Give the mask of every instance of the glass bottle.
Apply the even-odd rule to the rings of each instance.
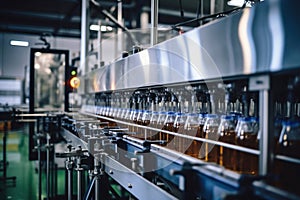
[[[204,130],[203,130],[207,115],[207,113],[200,113],[198,116],[199,132],[199,137],[201,138],[205,138],[205,134]],[[205,143],[202,142],[201,145],[200,150],[198,156],[198,158],[204,160],[205,158],[205,151],[202,149],[205,149]]]
[[[125,109],[123,113],[123,117],[122,117],[124,122],[130,123],[131,122],[130,119],[131,114],[132,110],[133,109],[128,108],[126,109]],[[125,125],[125,127],[127,127],[129,131],[131,131],[130,128],[130,126],[129,125]]]
[[[297,158],[300,158],[300,121],[298,120],[287,120],[282,123],[282,128],[279,139],[280,153],[281,154]]]
[[[257,140],[258,133],[255,128],[254,125],[254,118],[248,117],[240,117],[236,128],[237,135],[236,137],[237,145],[239,145],[245,147],[254,149],[258,149],[258,138]],[[237,151],[237,171],[241,173],[248,174],[256,175],[258,172],[258,156],[253,154],[241,151]]]
[[[158,123],[159,113],[155,111],[151,113],[150,122],[149,121],[149,126],[153,128],[158,128]],[[160,140],[159,135],[160,134],[156,131],[153,130],[149,131],[149,134],[150,140]]]
[[[131,122],[134,124],[138,124],[138,116],[140,112],[141,111],[136,109],[134,110],[133,111],[131,118]],[[139,131],[138,127],[134,126],[132,126],[132,132],[138,133]]]
[[[151,111],[147,110],[148,111],[144,111],[142,114],[141,121],[141,125],[146,126],[147,126],[151,123],[150,122]],[[149,132],[151,132],[147,129],[144,129],[144,139],[147,140],[145,139],[150,139]]]
[[[217,141],[219,136],[218,134],[219,120],[218,116],[215,114],[207,114],[206,117],[203,129],[204,134],[206,139]],[[201,147],[200,152],[201,158],[204,154],[203,160],[209,162],[213,162],[217,163],[218,159],[218,149],[217,145],[208,142],[204,142],[202,146]]]
[[[184,126],[186,119],[187,115],[184,113],[180,113],[182,112],[178,113],[177,113],[175,118],[174,125],[174,131],[181,134],[185,134]],[[176,150],[182,153],[184,153],[187,148],[187,146],[185,144],[187,139],[182,137],[177,136],[175,139]]]
[[[173,112],[168,112],[165,119],[163,129],[164,130],[171,132],[174,132],[175,128],[174,130],[175,113]],[[176,147],[174,143],[174,135],[163,133],[163,139],[164,137],[167,143],[168,143],[167,146],[169,148],[175,150],[175,146]]]
[[[221,118],[220,124],[218,129],[219,141],[222,142],[232,144],[236,144],[236,134],[235,130],[236,126],[235,121],[235,117],[232,115],[222,115]],[[220,147],[219,145],[218,155],[218,159],[219,159],[218,163],[222,166],[226,167],[227,169],[236,170],[236,150],[224,147],[221,145]]]
[[[158,116],[157,123],[156,127],[159,129],[164,129],[164,126],[165,120],[167,116],[167,112],[163,111],[161,111]],[[166,140],[166,134],[161,132],[159,132],[159,140]]]
[[[285,121],[282,124],[282,128],[279,139],[278,144],[279,142],[279,154],[290,157],[296,159],[300,159],[300,122],[299,118],[297,119],[293,118]],[[293,162],[289,162],[282,160],[275,160],[275,173],[279,176],[277,186],[294,193],[300,194],[298,181],[300,176],[299,164]]]
[[[189,113],[191,114],[188,114],[184,128],[185,129],[185,133],[189,136],[196,137],[200,137],[201,135],[200,125],[199,122],[198,118],[198,114],[194,113]],[[187,148],[185,153],[193,157],[198,158],[199,153],[202,142],[195,140],[187,139],[186,141],[185,148]]]

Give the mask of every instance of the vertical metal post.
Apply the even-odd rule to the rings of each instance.
[[[215,0],[211,0],[210,3],[210,14],[214,14],[215,13],[215,9],[216,1]]]
[[[155,45],[155,43],[156,45],[158,41],[157,37],[158,39],[158,29],[157,31],[158,25],[158,0],[151,0],[151,46]]]
[[[89,0],[82,0],[82,4],[81,23],[81,43],[80,62],[80,67],[83,74],[83,75],[87,73],[88,71],[88,58],[87,60],[88,50],[89,32]]]
[[[122,52],[123,50],[123,38],[122,29],[118,28],[117,33],[117,42],[116,57],[118,57],[119,52]],[[124,0],[119,0],[116,2],[118,2],[117,6],[118,10],[117,15],[117,20],[119,24],[123,25],[123,13],[122,11],[123,3],[122,1]]]
[[[219,0],[215,2],[215,13],[223,12],[224,10],[224,0]]]
[[[270,168],[272,152],[270,147],[271,145],[271,141],[269,125],[269,113],[270,115],[269,108],[269,97],[270,81],[270,77],[267,75],[261,75],[263,76],[252,77],[250,78],[249,83],[249,91],[259,91],[259,148],[260,152],[259,159],[259,175],[263,176],[268,174]]]
[[[82,173],[83,169],[81,167],[81,158],[79,155],[77,158],[77,170],[76,168],[77,172],[77,200],[81,200],[82,196]]]
[[[203,17],[204,15],[204,0],[199,0],[201,1],[201,5],[200,16],[198,17]],[[199,23],[201,26],[203,23],[202,19]]]
[[[204,0],[201,0],[201,15],[199,16],[203,17],[204,15]]]
[[[102,59],[102,39],[101,24],[101,20],[99,20],[98,23],[99,28],[97,36],[98,38],[98,46],[99,44],[98,51],[98,67],[101,67],[102,63],[101,65]]]
[[[259,164],[259,175],[267,175],[269,167],[270,159],[270,153],[269,148],[270,144],[269,131],[269,104],[268,105],[269,95],[268,90],[262,90],[259,92],[260,118],[260,134],[259,147],[260,151]]]
[[[100,179],[99,175],[95,177],[95,200],[100,200],[100,190],[99,192],[100,188]]]
[[[72,189],[73,191],[73,175],[72,170],[70,167],[68,170],[67,168],[68,178],[68,189],[67,187],[68,193],[67,191],[68,196],[68,200],[72,200],[73,193]],[[71,160],[71,158],[67,158],[69,159]],[[70,162],[70,161],[66,161],[69,162]]]
[[[50,136],[48,133],[46,137],[47,142],[46,147],[46,192],[47,200],[50,198],[50,146],[49,139],[50,141]]]
[[[84,179],[82,179],[83,174],[84,170],[81,166],[81,161],[83,154],[83,152],[81,146],[77,146],[79,147],[76,149],[77,154],[76,159],[77,164],[76,168],[77,172],[77,200],[81,200],[82,198],[82,187]]]
[[[120,24],[124,25],[123,24],[123,20],[122,7],[122,3],[123,5],[122,0],[118,0],[117,2],[118,2],[117,6],[118,4],[117,20],[119,23]],[[122,31],[119,27],[118,29],[118,33],[119,35]]]
[[[149,14],[146,12],[142,12],[140,16],[140,19],[141,23],[140,21],[141,27],[142,30],[146,30],[148,27],[149,18]]]
[[[41,164],[41,141],[39,137],[39,135],[37,139],[37,143],[38,159],[38,199],[40,200],[42,199],[41,194],[42,196],[42,178],[41,167],[42,169]]]
[[[4,128],[3,143],[3,177],[5,182],[5,178],[7,177],[7,165],[6,161],[7,163],[6,158],[6,143],[8,131],[8,123],[5,119],[4,124]]]
[[[101,174],[100,167],[100,154],[95,154],[94,157],[94,166],[95,170],[94,168],[95,182],[95,200],[100,200],[100,172]]]
[[[77,196],[78,194],[77,199],[77,200],[81,200],[82,194],[82,188],[81,186],[82,182],[81,178],[82,180],[82,173],[81,169],[78,169],[77,174],[77,191],[78,189],[77,194],[78,192]]]

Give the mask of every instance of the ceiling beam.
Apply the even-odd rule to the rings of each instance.
[[[53,30],[54,35],[58,33],[60,31],[58,30],[65,26],[65,24],[67,24],[71,23],[71,20],[75,13],[75,11],[80,10],[80,0],[79,1],[77,0],[77,2],[70,10],[60,22],[58,26],[55,27],[54,32]]]

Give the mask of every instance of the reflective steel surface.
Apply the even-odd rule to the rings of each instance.
[[[183,82],[216,78],[221,80],[221,77],[242,75],[263,72],[272,72],[299,67],[300,65],[300,41],[298,38],[300,31],[299,23],[300,19],[300,14],[298,10],[300,2],[295,0],[288,1],[276,0],[271,1],[265,1],[251,8],[246,8],[242,11],[225,18],[215,21],[135,54],[123,59],[117,61],[97,70],[93,71],[86,75],[85,85],[81,87],[80,92],[95,92],[127,88],[131,88],[161,84],[178,83]]]

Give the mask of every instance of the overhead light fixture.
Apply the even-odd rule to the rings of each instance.
[[[230,6],[233,6],[242,7],[245,1],[243,0],[231,0],[226,3]]]
[[[245,1],[246,0],[231,0],[226,3],[230,6],[242,7],[244,5]],[[250,0],[246,2],[246,7],[252,7],[252,6],[255,2],[256,1],[252,1]],[[259,0],[262,1],[264,0]]]
[[[29,46],[29,42],[25,41],[15,40],[11,40],[10,43],[10,45],[14,46],[18,46],[27,47]]]
[[[114,30],[113,29],[113,28],[109,26],[101,25],[101,27],[98,25],[93,24],[91,25],[90,26],[90,30],[94,31],[98,31],[101,30],[101,32],[106,32]]]

